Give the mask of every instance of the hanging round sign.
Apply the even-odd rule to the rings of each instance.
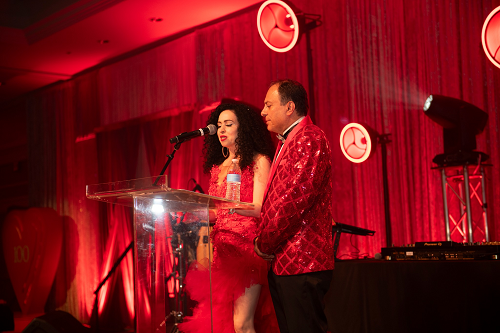
[[[268,0],[263,3],[259,9],[257,17],[257,26],[261,38],[269,48],[277,52],[286,52],[293,48],[297,42],[299,35],[299,27],[298,20],[292,8],[283,1],[275,0]]]
[[[485,21],[483,25],[482,34],[482,42],[483,48],[489,60],[496,66],[500,68],[500,6],[492,11],[488,16]]]

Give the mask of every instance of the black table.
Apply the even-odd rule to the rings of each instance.
[[[326,298],[326,312],[331,333],[382,332],[387,333],[426,332],[500,332],[500,261],[402,261],[347,260],[336,262],[332,284]]]

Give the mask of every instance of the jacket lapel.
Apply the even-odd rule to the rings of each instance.
[[[270,173],[268,179],[264,195],[263,202],[264,202],[267,196],[268,190],[273,179],[277,168],[279,165],[285,152],[289,145],[292,140],[290,139],[295,136],[297,132],[307,125],[312,123],[312,122],[309,116],[306,116],[300,123],[296,125],[287,137],[287,139],[284,144],[280,141],[277,148],[275,155],[275,159],[271,167]],[[276,157],[282,145],[283,145],[281,152],[277,158]]]

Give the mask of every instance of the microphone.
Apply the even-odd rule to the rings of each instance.
[[[182,133],[170,139],[170,143],[177,143],[186,141],[199,136],[203,136],[207,134],[212,135],[214,135],[217,131],[217,126],[213,124],[209,124],[208,126],[195,131]]]

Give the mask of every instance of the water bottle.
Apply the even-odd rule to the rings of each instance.
[[[240,201],[240,195],[241,175],[241,171],[239,167],[238,160],[236,159],[232,159],[232,162],[229,168],[227,175],[227,182],[226,199],[237,201]]]

